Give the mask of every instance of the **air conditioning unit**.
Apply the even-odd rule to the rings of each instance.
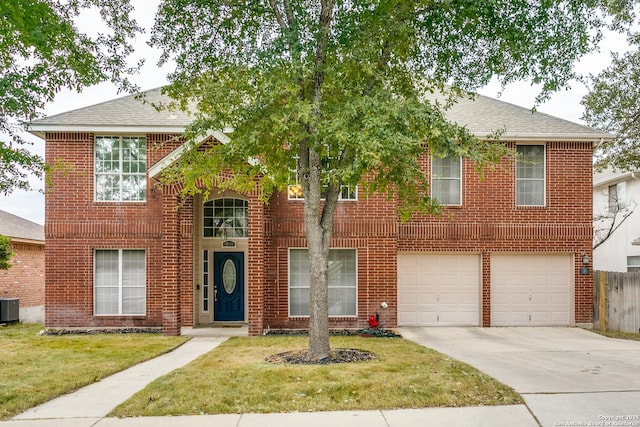
[[[0,298],[0,322],[17,322],[19,319],[19,298]]]

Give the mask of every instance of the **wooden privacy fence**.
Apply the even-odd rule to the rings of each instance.
[[[600,271],[594,271],[594,328],[603,331],[630,332],[640,333],[640,272],[627,273]]]

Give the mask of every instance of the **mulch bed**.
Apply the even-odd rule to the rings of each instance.
[[[268,356],[265,360],[270,363],[279,364],[294,364],[317,365],[322,365],[340,363],[362,362],[375,360],[376,356],[372,353],[360,350],[352,349],[332,349],[328,358],[317,360],[306,360],[307,350],[305,349],[300,349],[276,354]]]

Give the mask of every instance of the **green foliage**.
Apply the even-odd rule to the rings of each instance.
[[[207,193],[216,187],[246,192],[259,184],[263,200],[268,200],[272,191],[293,183],[292,170],[297,174],[304,197],[304,220],[310,258],[309,360],[326,357],[329,350],[326,272],[336,206],[341,185],[359,185],[361,195],[384,193],[397,202],[399,215],[405,221],[415,212],[438,213],[438,202],[432,199],[422,163],[427,149],[435,156],[459,156],[473,160],[480,170],[510,153],[506,146],[482,135],[478,138],[445,118],[445,109],[457,97],[467,95],[496,77],[504,84],[525,78],[542,86],[541,99],[565,85],[574,76],[572,67],[575,60],[592,49],[600,34],[600,20],[594,11],[600,0],[466,0],[454,1],[412,0],[268,0],[234,3],[227,0],[163,0],[152,35],[152,44],[163,50],[162,61],[173,60],[177,67],[165,92],[176,100],[174,106],[194,111],[195,117],[186,134],[191,149],[165,171],[164,182],[181,181],[184,194]],[[233,129],[229,140],[201,145],[206,136],[229,127]]]
[[[14,254],[11,249],[11,243],[9,238],[5,236],[0,235],[0,270],[6,270],[10,268],[9,260]]]
[[[0,68],[0,192],[7,194],[18,188],[25,189],[29,187],[28,178],[30,173],[40,177],[44,169],[43,159],[25,149],[26,142],[20,137],[20,131],[26,129],[30,121],[38,117],[38,110],[54,99],[55,94],[64,88],[79,91],[84,88],[105,81],[111,81],[124,91],[134,89],[125,76],[138,68],[127,66],[126,59],[133,49],[129,40],[142,30],[129,15],[132,9],[129,0],[20,0],[0,0]],[[111,32],[92,36],[82,33],[74,26],[74,21],[82,11],[96,8]]]
[[[640,97],[640,51],[635,50],[622,55],[615,55],[612,64],[597,76],[592,78],[592,89],[581,101],[585,108],[583,119],[592,126],[616,135],[613,140],[605,142],[599,146],[596,152],[596,169],[601,170],[608,167],[618,170],[636,170],[640,169]]]
[[[311,152],[319,156],[322,170],[319,185],[361,184],[363,192],[381,191],[398,198],[403,218],[415,210],[436,211],[437,203],[429,198],[428,181],[418,164],[426,145],[437,155],[462,155],[484,168],[508,153],[503,145],[473,137],[467,130],[444,119],[446,99],[438,104],[430,94],[443,92],[452,97],[477,89],[496,76],[504,83],[526,78],[542,85],[541,99],[573,78],[572,63],[592,49],[599,36],[599,24],[593,1],[542,1],[509,0],[444,2],[420,1],[319,1],[302,0],[262,1],[239,5],[225,1],[164,0],[161,6],[151,41],[178,65],[166,91],[182,107],[198,107],[195,119],[188,132],[194,148],[165,175],[166,180],[184,180],[186,193],[211,190],[216,185],[246,191],[260,181],[266,201],[272,188],[282,188],[291,182],[291,169],[296,169],[295,156],[304,161]],[[231,141],[198,149],[197,144],[209,131],[232,127]],[[218,174],[230,169],[237,177],[221,182]],[[302,180],[310,176],[300,161],[297,168]],[[322,5],[331,15],[323,25]]]

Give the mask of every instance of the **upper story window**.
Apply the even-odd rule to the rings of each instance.
[[[462,192],[462,161],[460,157],[450,157],[440,158],[434,157],[432,160],[432,170],[431,174],[432,180],[431,187],[432,197],[436,199],[441,205],[462,205],[462,200],[461,196]]]
[[[146,139],[142,137],[123,137],[101,136],[95,138],[94,155],[95,185],[95,201],[146,201]]]
[[[626,182],[621,182],[616,184],[610,185],[608,188],[608,202],[609,212],[615,213],[622,209],[626,208]]]
[[[304,199],[302,187],[298,175],[297,168],[290,169],[291,175],[291,182],[293,183],[288,186],[288,200],[302,200]],[[353,185],[344,185],[340,187],[340,192],[338,196],[338,200],[357,200],[357,186]],[[326,188],[324,186],[322,196],[324,200],[326,192]],[[293,158],[297,161],[297,155]]]
[[[248,237],[248,203],[246,200],[231,198],[221,198],[204,203],[203,222],[203,237],[219,237],[224,239],[242,237]]]
[[[519,206],[545,206],[545,145],[517,145],[517,153],[519,158],[516,164],[516,204]]]

